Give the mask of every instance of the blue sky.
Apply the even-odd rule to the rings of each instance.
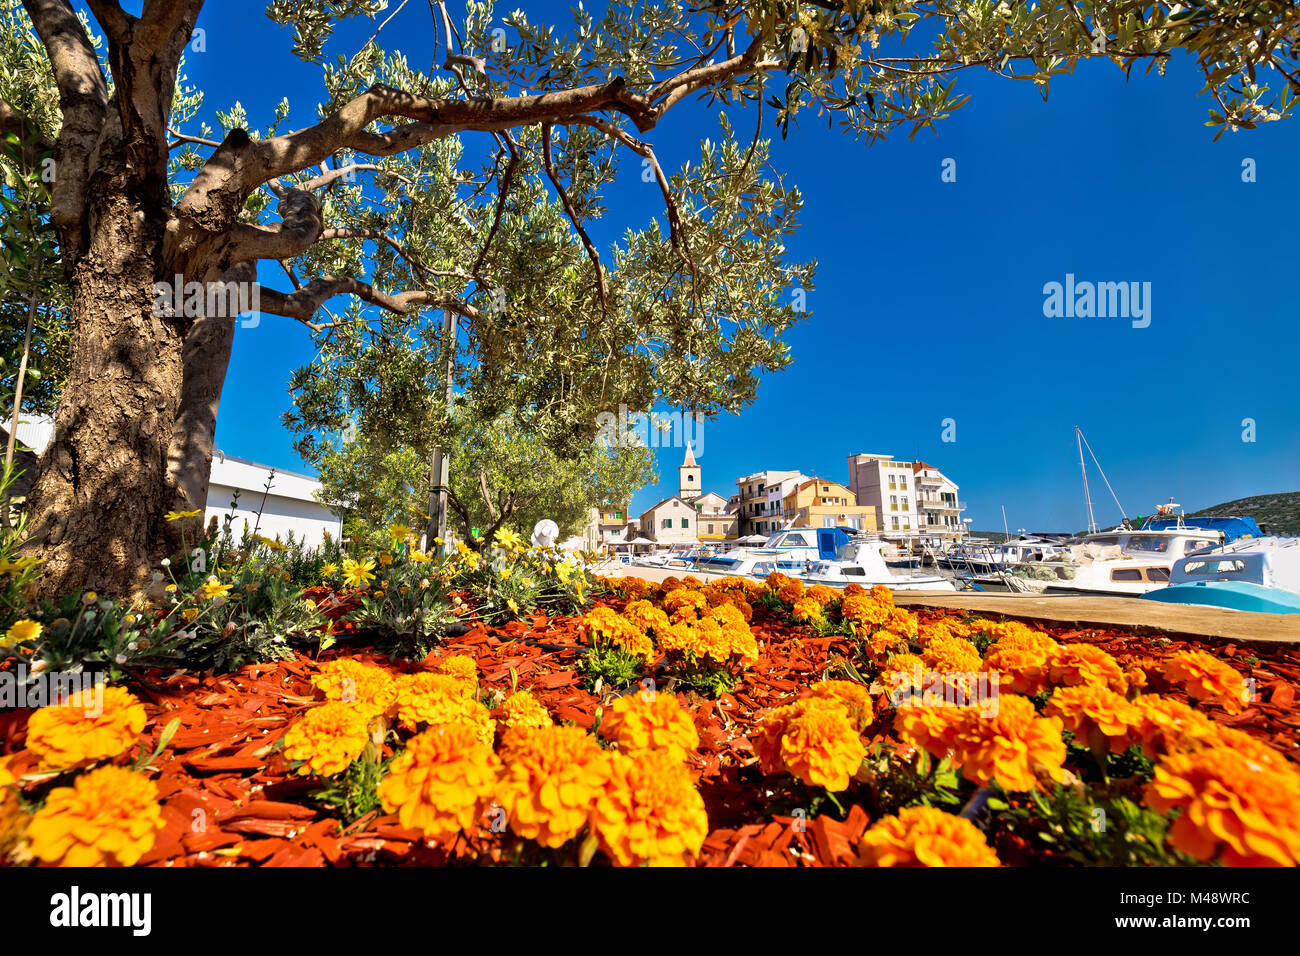
[[[806,114],[803,131],[774,146],[773,165],[805,195],[801,230],[788,242],[793,258],[818,260],[817,288],[808,294],[809,318],[788,335],[795,364],[764,380],[759,400],[740,414],[705,423],[704,488],[730,495],[737,476],[767,468],[792,468],[844,481],[848,454],[871,451],[932,462],[958,482],[976,529],[1001,528],[1004,504],[1010,527],[1078,529],[1086,523],[1073,426],[1081,425],[1128,514],[1147,513],[1171,496],[1190,509],[1245,495],[1300,489],[1300,420],[1295,382],[1300,331],[1295,282],[1300,127],[1295,119],[1213,139],[1193,64],[1175,61],[1164,78],[1094,62],[1057,81],[1046,104],[1032,86],[971,71],[957,82],[973,99],[956,114],[909,142],[903,133],[870,149]],[[288,55],[289,36],[261,15],[262,3],[238,0],[255,13],[245,21],[219,17],[224,4],[209,4],[198,24],[207,31],[207,52],[190,54],[185,72],[207,95],[208,111],[242,101],[254,126],[264,124],[283,95],[293,104],[289,127],[307,125],[323,92],[318,71]],[[257,329],[239,329],[218,423],[217,444],[228,453],[295,470],[306,470],[279,419],[290,403],[284,384],[290,371],[312,356],[307,331],[289,320],[266,317]],[[1079,281],[1151,282],[1151,326],[1137,330],[1124,318],[1045,318],[1043,286],[1069,273]],[[608,244],[625,228],[663,214],[660,196],[629,161],[595,238]],[[702,107],[682,104],[649,137],[666,168],[696,157],[701,136],[718,136],[716,120]],[[428,5],[411,3],[385,31],[387,42],[420,63],[428,60]],[[659,452],[661,483],[635,496],[632,513],[675,491],[680,449]],[[350,55],[374,28],[368,21],[338,30],[326,51]],[[1118,512],[1094,471],[1090,474],[1099,522],[1118,520]],[[524,4],[535,20],[556,9],[557,28],[569,23],[559,4]],[[754,116],[732,110],[737,136],[749,136]],[[955,159],[957,182],[942,182],[942,163]],[[1245,158],[1255,161],[1257,182],[1241,181]],[[1243,418],[1255,420],[1255,442],[1243,442]],[[955,442],[942,441],[943,420],[955,420]]]

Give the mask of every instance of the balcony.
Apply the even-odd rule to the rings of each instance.
[[[948,501],[932,499],[930,500],[922,500],[917,502],[918,508],[922,510],[937,511],[960,511],[965,510],[967,504],[963,501]]]

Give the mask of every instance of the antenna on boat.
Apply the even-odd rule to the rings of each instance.
[[[1005,540],[1010,540],[1009,531],[1005,510],[1005,505],[1002,505],[1001,507],[1004,524],[1004,536]]]

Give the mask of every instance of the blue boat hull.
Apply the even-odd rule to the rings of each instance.
[[[1300,614],[1300,595],[1277,588],[1271,588],[1247,582],[1227,581],[1205,581],[1168,586],[1140,595],[1144,599],[1179,604],[1210,606],[1236,610],[1281,614]]]

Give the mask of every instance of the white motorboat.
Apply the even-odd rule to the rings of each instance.
[[[856,583],[868,588],[882,584],[892,590],[956,591],[954,585],[940,575],[920,572],[909,573],[893,571],[887,565],[882,554],[885,543],[878,538],[865,536],[854,539],[840,548],[834,560],[816,562],[808,572],[800,576],[805,583],[811,585],[817,584],[840,588]]]
[[[1185,556],[1221,545],[1223,535],[1214,530],[1184,526],[1158,530],[1146,529],[1122,529],[1086,535],[1081,544],[1069,548],[1068,559],[1073,569],[1071,579],[1047,584],[1046,593],[1075,593],[1137,596],[1169,584],[1174,563]]]
[[[804,577],[816,563],[834,559],[841,548],[852,540],[851,534],[845,528],[789,528],[773,532],[762,548],[742,548],[704,557],[697,562],[696,570],[729,575],[765,577],[775,570],[792,577]]]

